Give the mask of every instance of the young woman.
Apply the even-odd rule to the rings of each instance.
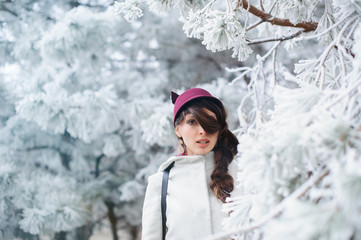
[[[237,152],[238,139],[229,131],[226,121],[226,112],[222,102],[203,89],[193,88],[186,91],[179,96],[172,91],[172,101],[174,105],[174,120],[175,132],[179,140],[179,155],[170,158],[161,165],[157,173],[149,177],[143,210],[142,229],[142,240],[159,240],[163,239],[162,228],[161,198],[163,171],[175,162],[169,173],[168,186],[166,198],[166,230],[165,240],[192,240],[205,238],[222,231],[222,219],[228,215],[221,210],[224,200],[231,195],[234,188],[234,179],[237,169],[236,164],[232,161]]]

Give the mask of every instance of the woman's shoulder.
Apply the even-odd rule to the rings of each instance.
[[[166,161],[161,164],[157,172],[153,174],[148,177],[148,185],[152,185],[154,187],[160,185],[161,185],[164,170],[167,169],[174,161],[174,169],[172,168],[171,172],[173,171],[177,171],[178,168],[191,167],[193,166],[192,163],[195,163],[205,159],[205,156],[201,155],[191,156],[186,156],[182,155],[180,156],[173,156],[169,157]]]
[[[172,156],[170,157],[166,160],[166,161],[161,164],[156,174],[159,173],[161,173],[167,168],[174,162],[178,160],[181,156]]]
[[[160,178],[162,177],[163,173],[164,170],[175,161],[179,158],[176,156],[171,156],[164,162],[159,167],[157,172],[153,174],[148,177],[148,182],[151,182],[156,181]]]
[[[209,155],[194,155],[190,156],[184,155],[181,155],[177,156],[172,156],[168,158],[168,160],[161,164],[158,170],[158,174],[159,172],[161,173],[167,168],[174,162],[175,162],[174,166],[177,167],[188,167],[195,163],[204,162],[207,156]]]

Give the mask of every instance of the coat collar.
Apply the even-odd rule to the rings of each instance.
[[[209,160],[213,161],[214,157],[214,154],[212,150],[211,152],[205,155],[201,155],[185,156],[173,156],[163,163],[161,165],[158,170],[158,172],[162,172],[173,162],[175,162],[175,165],[182,163],[182,164],[199,162],[200,161]]]

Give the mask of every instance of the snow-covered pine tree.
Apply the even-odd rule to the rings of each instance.
[[[241,134],[238,159],[240,168],[236,186],[243,192],[242,196],[230,198],[224,210],[231,213],[231,218],[224,222],[226,233],[213,239],[229,239],[230,234],[234,239],[361,239],[361,140],[361,70],[361,40],[361,2],[348,0],[267,1],[251,0],[169,1],[147,0],[144,5],[148,5],[151,11],[160,12],[179,8],[184,31],[188,37],[200,39],[207,49],[213,52],[231,49],[234,57],[241,61],[249,60],[244,67],[228,69],[234,73],[239,73],[233,82],[233,86],[243,86],[248,92],[238,107]],[[143,1],[134,1],[127,0],[116,4],[119,11],[131,15],[135,5],[141,9]],[[260,43],[268,50],[257,54],[255,60],[249,58]]]
[[[0,35],[1,53],[0,84],[0,239],[42,239],[46,235],[54,239],[88,239],[98,226],[109,220],[114,239],[118,239],[117,228],[126,227],[133,231],[140,224],[141,208],[147,176],[155,171],[161,161],[167,158],[175,144],[171,129],[171,105],[169,101],[169,91],[207,82],[224,74],[223,64],[227,62],[233,66],[239,65],[224,53],[215,55],[205,50],[198,42],[187,39],[180,30],[178,21],[163,17],[157,17],[144,11],[144,17],[130,25],[119,16],[115,16],[111,1],[58,1],[41,0],[37,1],[0,1],[1,30]],[[222,97],[235,108],[241,97],[236,89],[228,85],[226,80],[220,79],[204,86]],[[201,73],[197,69],[208,69]],[[233,122],[238,122],[234,115]]]

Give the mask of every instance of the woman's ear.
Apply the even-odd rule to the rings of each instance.
[[[179,138],[183,137],[182,136],[181,132],[180,127],[178,124],[175,128],[175,133],[178,137]]]

